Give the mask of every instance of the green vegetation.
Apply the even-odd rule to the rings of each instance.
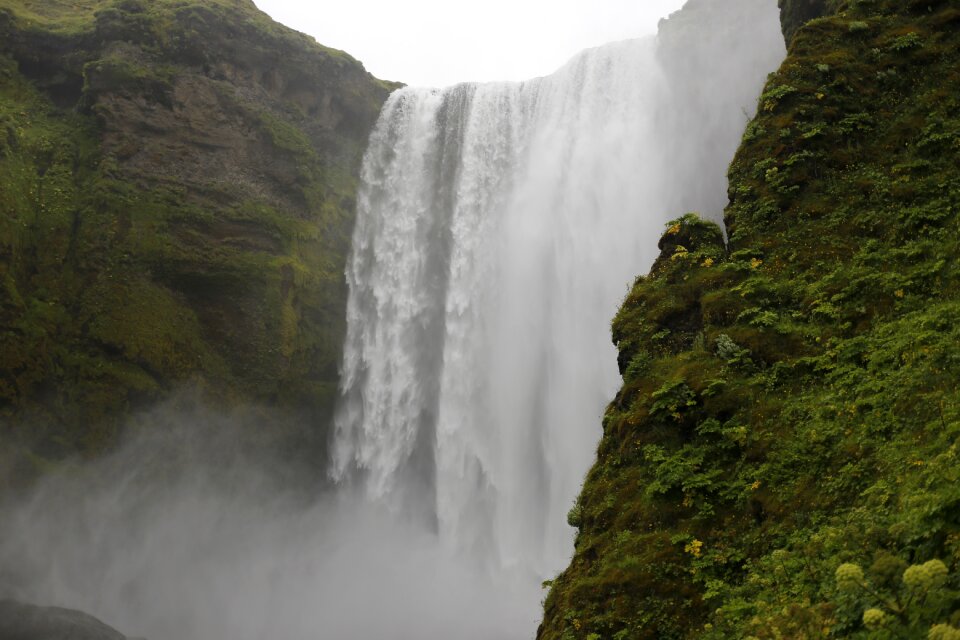
[[[730,245],[724,246],[719,229],[690,215],[671,223],[660,245],[663,252],[649,275],[638,279],[612,326],[625,384],[606,412],[598,457],[569,519],[578,529],[575,558],[550,588],[539,638],[546,640],[600,639],[953,638],[960,636],[960,284],[960,8],[948,1],[859,0],[807,24],[794,35],[787,60],[770,80],[730,170],[730,203],[725,216]]]
[[[204,390],[209,400],[229,406],[242,399],[280,408],[322,425],[332,408],[344,325],[346,288],[342,276],[352,220],[356,175],[366,138],[390,87],[368,75],[354,59],[273,22],[246,0],[0,0],[0,321],[0,484],[22,481],[74,454],[96,455],[114,444],[129,413],[186,385]]]

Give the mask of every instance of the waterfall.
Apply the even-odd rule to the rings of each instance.
[[[354,483],[369,498],[428,521],[444,544],[496,571],[513,570],[547,578],[569,558],[573,533],[564,521],[594,454],[604,407],[620,384],[608,325],[633,278],[650,268],[665,221],[692,210],[718,220],[725,202],[725,172],[764,80],[785,55],[773,0],[695,0],[662,24],[658,37],[609,44],[580,54],[553,75],[520,83],[463,84],[445,89],[404,88],[394,93],[385,105],[365,157],[352,256],[348,266],[348,331],[342,367],[342,394],[332,446],[332,476],[343,483]]]
[[[646,217],[638,204],[662,176],[652,159],[634,144],[655,134],[654,96],[664,79],[652,64],[653,40],[619,43],[585,53],[552,77],[519,84],[460,85],[445,91],[402,90],[392,96],[371,141],[364,172],[353,258],[347,275],[351,290],[344,382],[347,394],[338,423],[334,470],[341,475],[353,465],[363,469],[369,494],[434,516],[441,538],[469,548],[482,547],[507,566],[542,554],[556,562],[570,545],[562,520],[594,450],[601,408],[617,385],[616,361],[605,328],[630,277],[641,269],[644,238],[629,219]]]

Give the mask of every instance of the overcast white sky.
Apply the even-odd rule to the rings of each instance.
[[[655,33],[659,19],[680,8],[685,0],[491,0],[467,2],[436,0],[255,0],[256,4],[276,20],[316,38],[319,43],[345,51],[361,61],[375,77],[423,86],[442,86],[464,81],[519,80],[550,74],[580,50],[609,42]]]

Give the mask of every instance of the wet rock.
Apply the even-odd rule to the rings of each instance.
[[[83,612],[56,607],[42,607],[24,604],[9,600],[0,600],[0,640],[126,640],[126,636],[93,617]]]

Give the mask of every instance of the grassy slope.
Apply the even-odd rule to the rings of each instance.
[[[111,445],[128,413],[188,383],[227,403],[242,397],[323,419],[331,407],[344,322],[345,287],[342,274],[352,221],[355,175],[367,134],[390,87],[369,76],[355,60],[276,24],[247,1],[124,0],[68,1],[1,0],[0,5],[0,329],[0,480],[27,477],[47,464],[77,452],[94,454]],[[239,147],[267,168],[262,188],[249,187],[249,179],[176,174],[178,156],[217,171],[231,155],[204,139],[204,131],[219,119],[237,123]],[[199,110],[176,102],[197,87],[217,97],[216,108]],[[180,138],[172,148],[140,118],[154,116]],[[315,114],[312,94],[329,96]]]
[[[579,531],[572,565],[552,584],[539,637],[544,640],[654,638],[955,638],[960,621],[960,467],[958,463],[960,348],[960,220],[960,6],[944,0],[861,0],[798,31],[782,69],[772,76],[730,171],[729,248],[723,247],[718,230],[692,216],[677,221],[663,237],[661,258],[647,277],[639,278],[612,325],[625,385],[607,411],[598,459],[569,518]]]

